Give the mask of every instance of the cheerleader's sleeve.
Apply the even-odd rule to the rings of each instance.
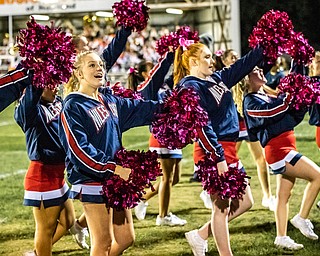
[[[142,94],[142,95],[145,99],[156,100],[157,100],[157,94],[159,90],[163,85],[165,81],[165,78],[168,72],[170,67],[173,62],[174,56],[173,52],[167,52],[164,56],[160,58],[158,62],[152,69],[147,79],[142,83],[138,86],[137,91]]]
[[[26,87],[25,92],[20,99],[18,104],[15,109],[14,117],[17,123],[22,129],[25,133],[30,127],[34,127],[37,125],[37,121],[40,116],[40,100],[43,90],[43,89],[36,88],[30,84]]]
[[[200,143],[199,144],[203,149],[206,153],[211,155],[213,159],[217,159],[219,163],[220,162],[225,160],[224,151],[221,144],[218,141],[217,135],[216,134],[212,128],[211,122],[209,121],[207,125],[198,130],[197,129],[198,135],[198,139],[196,140]]]
[[[72,110],[68,109],[67,111],[64,110],[61,114],[59,122],[59,136],[65,150],[67,157],[73,165],[74,165],[85,175],[94,179],[95,180],[100,181],[111,176],[115,169],[115,163],[112,161],[111,156],[109,156],[104,152],[98,149],[91,144],[88,139],[88,135],[84,124],[83,119],[77,111]]]
[[[0,78],[0,112],[1,112],[12,103],[16,100],[20,98],[24,90],[29,83],[30,85],[30,80],[28,74],[28,73],[25,69],[20,66],[19,66],[14,70],[9,72]]]
[[[121,27],[121,29],[117,31],[115,36],[110,43],[104,50],[102,54],[102,58],[105,62],[106,72],[108,72],[112,67],[115,63],[121,54],[124,50],[127,42],[128,37],[131,35],[131,28]]]

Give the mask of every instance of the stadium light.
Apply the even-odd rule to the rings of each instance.
[[[166,13],[170,14],[174,14],[179,15],[183,14],[183,10],[174,8],[167,8],[166,11]]]
[[[94,13],[97,15],[95,16],[109,18],[113,17],[113,13],[111,12],[97,11],[99,12]]]

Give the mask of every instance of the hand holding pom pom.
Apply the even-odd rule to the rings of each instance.
[[[154,136],[159,142],[162,145],[170,149],[180,149],[193,142],[197,138],[198,134],[197,130],[202,128],[208,121],[208,115],[199,104],[199,97],[193,88],[186,88],[188,89],[174,90],[171,95],[166,98],[164,103],[162,112],[160,114],[156,114],[156,120],[152,124],[152,132]]]
[[[132,0],[122,0],[121,2],[117,3],[116,3],[112,6],[114,15],[117,19],[117,20],[116,24],[119,26],[123,26],[133,28],[134,31],[142,31],[147,25],[147,24],[149,17],[148,10],[149,12],[149,7],[148,7],[143,3],[146,1]]]
[[[34,69],[33,81],[33,85],[39,88],[43,88],[47,87],[53,89],[60,85],[62,83],[66,83],[70,77],[73,67],[73,63],[75,56],[75,51],[71,36],[69,36],[59,28],[54,28],[53,22],[51,28],[38,24],[32,17],[31,21],[27,22],[27,29],[20,30],[17,38],[17,42],[20,52],[20,56],[26,58],[20,62],[27,69]]]
[[[290,73],[285,77],[280,80],[278,87],[280,92],[289,93],[292,99],[291,102],[291,108],[298,110],[306,107],[310,107],[314,102],[316,102],[320,95],[320,91],[319,82],[308,77],[300,74],[294,73]]]
[[[131,171],[127,180],[123,179],[118,175],[114,175],[109,179],[104,181],[103,184],[102,194],[106,197],[106,205],[117,210],[122,210],[126,208],[134,208],[142,198],[146,187],[153,189],[152,183],[151,182],[156,180],[157,177],[161,175],[160,163],[157,160],[158,156],[156,152],[146,151],[148,152],[133,151],[129,151],[122,149],[116,153],[115,158],[116,163],[124,168],[118,168],[117,171],[128,171],[128,167]],[[128,177],[127,172],[124,176]]]
[[[204,191],[205,190],[211,195],[217,194],[222,200],[229,199],[241,199],[245,193],[248,183],[247,179],[250,178],[243,172],[236,167],[228,166],[228,171],[224,172],[223,174],[219,175],[216,166],[216,162],[215,162],[207,156],[203,161],[199,161],[197,165],[198,169],[197,172],[198,176],[201,180]]]

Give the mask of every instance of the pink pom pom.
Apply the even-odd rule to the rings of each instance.
[[[73,64],[75,57],[75,49],[72,41],[72,37],[61,31],[61,28],[54,28],[53,22],[51,28],[38,24],[32,16],[31,21],[27,22],[27,29],[20,30],[17,39],[17,43],[19,48],[20,56],[26,58],[22,61],[22,65],[27,69],[34,69],[33,83],[34,87],[43,88],[47,87],[53,89],[63,83],[66,83],[71,75],[73,68]]]
[[[175,32],[172,32],[167,35],[162,36],[156,43],[156,51],[161,55],[162,55],[169,51],[169,47],[172,47],[174,51],[175,50],[180,46],[179,39],[192,40],[197,43],[199,40],[198,32],[196,31],[191,31],[191,28],[187,26],[184,26],[180,28]]]
[[[144,4],[145,1],[132,0],[122,0],[122,1],[118,3],[114,3],[113,7],[112,5],[114,15],[117,19],[116,25],[121,26],[129,27],[133,29],[135,31],[141,31],[145,28],[146,28],[149,17],[149,16],[148,12],[150,8],[145,5]]]
[[[124,180],[117,175],[113,175],[110,179],[104,181],[103,184],[102,193],[107,199],[106,205],[117,210],[122,210],[126,208],[134,208],[142,198],[145,193],[144,189],[149,186],[153,191],[153,187],[151,182],[156,180],[158,176],[162,175],[159,162],[157,161],[158,156],[156,152],[146,151],[148,152],[133,151],[129,151],[122,149],[116,153],[115,158],[116,163],[126,168],[130,168],[131,170],[128,180]]]
[[[152,132],[154,136],[158,140],[160,144],[170,149],[174,149],[176,148],[180,149],[193,142],[198,136],[198,130],[208,123],[208,117],[207,113],[199,104],[199,96],[191,87],[186,89],[179,90],[174,90],[171,95],[166,98],[164,104],[162,113],[156,115],[156,120],[152,124]]]
[[[299,74],[291,73],[286,76],[280,80],[278,87],[280,92],[289,93],[292,99],[291,102],[291,108],[298,110],[306,107],[310,107],[313,103],[317,101],[317,100],[320,95],[319,82],[306,76]]]
[[[295,62],[299,64],[306,65],[311,63],[315,52],[313,47],[309,45],[308,40],[304,38],[303,34],[299,32],[300,33],[294,33],[292,40],[288,43],[288,51],[287,53],[293,58]]]
[[[248,183],[247,179],[250,178],[245,172],[238,170],[238,168],[229,166],[228,171],[223,174],[219,175],[217,169],[215,161],[206,156],[204,160],[198,162],[197,166],[198,168],[197,173],[201,180],[204,191],[205,190],[212,195],[217,194],[222,200],[229,199],[242,199],[244,194],[245,194]]]
[[[127,89],[120,85],[122,84],[119,83],[117,83],[112,86],[111,87],[112,90],[114,95],[124,98],[137,99],[143,99],[142,95],[141,94],[130,89]]]
[[[270,10],[261,17],[256,26],[249,37],[249,46],[253,48],[260,44],[264,49],[264,54],[269,64],[270,63],[274,63],[279,55],[288,52],[288,47],[290,47],[289,41],[291,40],[294,33],[292,23],[288,16],[287,12],[282,12],[278,11]]]

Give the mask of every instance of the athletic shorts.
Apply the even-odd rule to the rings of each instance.
[[[65,182],[64,176],[65,164],[45,164],[41,162],[37,161],[31,161],[27,172],[25,177],[24,184],[25,193],[24,194],[24,205],[29,206],[40,207],[42,201],[45,208],[53,206],[57,206],[61,205],[68,199],[69,193],[69,186]]]
[[[152,151],[156,151],[158,155],[158,157],[164,159],[173,158],[178,159],[182,159],[182,150],[180,149],[169,149],[161,145],[155,137],[151,133],[149,140],[149,150]]]
[[[287,131],[274,138],[269,141],[265,147],[265,152],[266,160],[269,166],[269,169],[272,174],[281,174],[285,172],[285,163],[287,162],[294,166],[296,163],[302,156],[299,152],[296,151],[296,143],[295,136],[293,131]]]
[[[222,146],[224,150],[224,154],[227,164],[233,167],[237,166],[239,170],[245,171],[236,151],[236,142],[230,141],[218,141]],[[194,149],[193,153],[194,163],[197,164],[201,159],[202,161],[205,157],[205,153],[203,149],[200,146],[198,142],[194,142]],[[194,166],[195,170],[196,170],[196,165]]]
[[[80,184],[72,185],[70,193],[69,198],[74,199],[78,199],[82,202],[99,203],[106,203],[106,199],[105,198],[102,194],[102,187],[101,183],[87,183],[85,184]]]

